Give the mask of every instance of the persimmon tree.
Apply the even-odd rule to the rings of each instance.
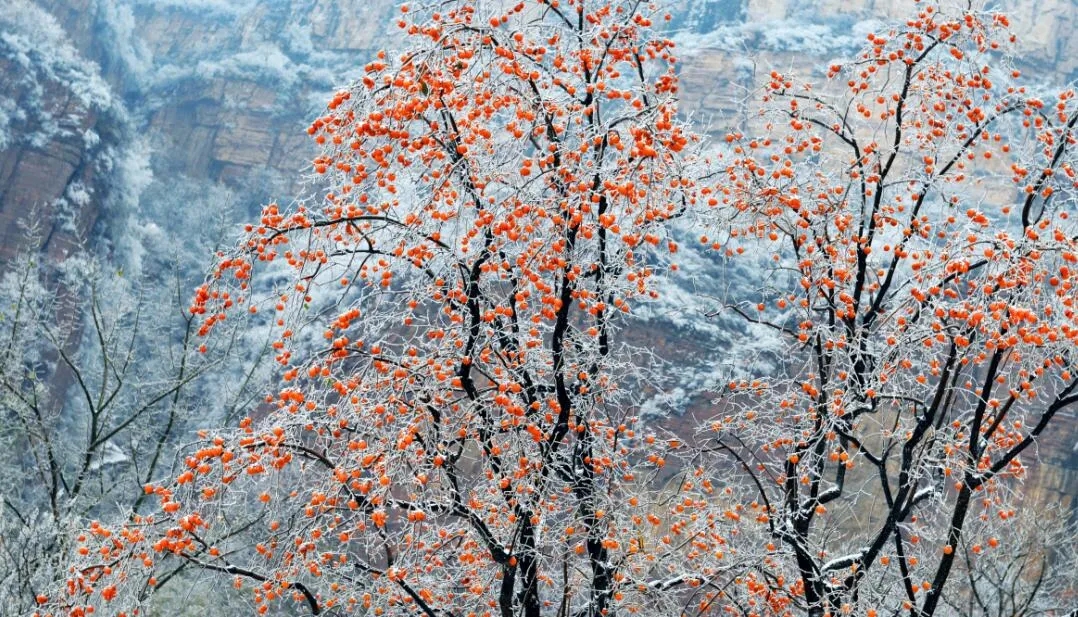
[[[814,86],[778,72],[770,73],[761,112],[744,131],[730,133],[714,234],[708,239],[735,260],[738,253],[773,256],[755,300],[730,303],[724,308],[769,328],[788,342],[789,354],[779,371],[730,382],[722,398],[730,414],[701,430],[700,439],[747,472],[741,494],[766,520],[772,554],[752,580],[806,615],[932,615],[945,612],[941,599],[963,550],[974,563],[1010,550],[989,530],[1016,517],[1017,492],[1029,457],[1062,413],[1078,404],[1076,285],[1078,233],[1074,215],[1076,108],[1073,91],[1033,95],[1005,56],[1014,41],[1006,16],[946,2],[921,2],[909,21],[869,36],[864,53],[829,68],[827,84]],[[761,610],[742,603],[746,615]]]
[[[193,300],[206,337],[234,314],[271,315],[282,385],[235,428],[210,434],[189,455],[182,475],[144,489],[160,499],[161,511],[116,529],[96,524],[82,536],[81,557],[64,592],[41,610],[55,614],[130,611],[141,590],[178,563],[213,571],[251,591],[252,609],[265,613],[279,600],[311,613],[398,615],[605,615],[620,612],[678,612],[707,581],[688,553],[709,553],[716,525],[693,511],[715,487],[688,481],[667,490],[664,453],[680,444],[646,434],[633,413],[636,391],[646,379],[617,335],[625,312],[655,293],[651,282],[676,247],[667,225],[698,200],[696,140],[677,117],[674,45],[654,33],[657,7],[640,1],[527,0],[513,6],[457,1],[410,4],[401,8],[404,52],[378,54],[359,81],[337,93],[308,131],[322,149],[312,165],[319,197],[286,209],[269,204],[235,250],[221,253],[215,273]],[[277,283],[270,293],[258,286],[267,278]],[[704,532],[682,534],[688,524]]]
[[[204,433],[173,478],[145,485],[160,511],[132,513],[125,526],[92,525],[82,534],[66,588],[42,600],[41,615],[134,614],[146,593],[185,567],[215,574],[250,593],[252,611],[393,615],[746,615],[945,614],[968,598],[945,590],[950,578],[974,578],[982,587],[1019,580],[996,568],[1018,514],[1014,496],[1027,471],[1023,462],[1059,415],[1076,403],[1074,290],[1078,232],[1072,221],[1075,107],[1070,91],[1039,98],[1021,86],[1004,53],[1013,41],[1005,16],[925,2],[908,22],[871,36],[864,54],[832,67],[822,89],[773,72],[758,116],[729,136],[717,175],[697,156],[698,140],[677,120],[674,46],[652,31],[658,8],[639,1],[528,0],[513,6],[451,0],[402,7],[405,52],[377,54],[359,81],[338,93],[308,130],[322,150],[311,166],[318,196],[290,207],[268,206],[197,292],[191,308],[207,341],[242,317],[271,325],[282,384],[234,428]],[[742,253],[772,259],[759,274],[762,284],[723,307],[787,341],[779,369],[732,380],[709,418],[690,435],[657,435],[634,415],[649,376],[621,333],[632,307],[657,293],[655,281],[677,250],[671,224],[687,212],[707,226],[701,242],[734,261]]]

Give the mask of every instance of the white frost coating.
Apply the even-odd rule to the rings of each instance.
[[[867,549],[862,548],[859,551],[838,557],[830,560],[821,566],[821,571],[825,572],[837,569],[844,566],[841,564],[850,564],[855,563],[863,557]]]
[[[83,139],[84,145],[87,150],[93,149],[99,145],[101,140],[100,135],[92,129],[88,129],[83,132]]]
[[[662,590],[667,589],[684,581],[685,576],[677,575],[664,580],[657,580],[649,582],[648,585],[650,588]]]
[[[40,72],[43,77],[66,85],[84,107],[105,109],[113,106],[113,96],[107,84],[100,76],[97,65],[81,57],[68,40],[66,32],[49,13],[25,0],[11,0],[0,4],[0,51],[28,70],[32,69]]]
[[[0,81],[4,90],[16,92],[14,97],[0,96],[0,150],[22,141],[34,147],[44,147],[55,138],[73,134],[80,121],[79,107],[101,113],[114,112],[120,108],[107,83],[101,78],[98,66],[82,57],[69,41],[66,33],[50,14],[26,0],[12,0],[0,3],[0,57],[18,68],[6,73]],[[65,94],[56,99],[52,83],[61,85]],[[87,141],[87,150],[95,146]]]
[[[141,195],[154,179],[150,161],[151,148],[147,138],[136,138],[121,148],[111,148],[101,157],[109,168],[109,173],[104,175],[109,178],[109,190],[103,208],[111,223],[110,236],[122,259],[124,268],[133,274],[142,274],[142,263],[147,249],[137,231],[143,217],[140,205]]]
[[[258,5],[254,0],[133,0],[131,4],[159,9],[168,9],[195,12],[202,14],[210,13],[218,16],[235,17],[245,14]]]
[[[255,48],[239,52],[229,56],[201,60],[193,64],[171,64],[159,67],[153,74],[152,82],[144,85],[151,88],[163,88],[169,84],[191,79],[209,79],[222,78],[259,81],[273,84],[283,92],[288,92],[302,85],[306,87],[314,86],[327,88],[341,80],[341,75],[327,68],[297,62],[276,45],[264,42]],[[323,95],[319,100],[322,105],[325,101]]]
[[[16,120],[16,115],[19,111],[16,106],[16,102],[8,97],[0,96],[0,150],[6,149],[11,142],[12,138],[10,131],[10,127]]]
[[[97,0],[100,13],[99,21],[103,30],[102,36],[111,36],[111,45],[106,52],[123,67],[124,77],[141,83],[145,81],[153,70],[153,55],[145,43],[140,33],[130,5],[121,0]]]
[[[80,181],[75,181],[69,185],[65,194],[66,198],[75,206],[82,207],[89,205],[92,199],[92,189],[86,186]]]
[[[113,465],[128,462],[130,458],[116,443],[109,441],[104,444],[103,450],[100,455],[90,466],[90,471],[96,471],[102,467],[109,465]]]
[[[851,24],[838,24],[810,23],[800,18],[788,19],[723,25],[707,33],[681,33],[673,37],[677,44],[691,54],[704,50],[719,50],[735,52],[754,50],[807,53],[813,55],[856,51],[863,42],[866,34],[878,28],[881,24],[876,20],[864,20]]]
[[[654,416],[678,415],[686,410],[688,405],[691,401],[691,395],[686,389],[678,385],[669,390],[659,393],[644,401],[640,406],[640,414],[645,417]]]
[[[937,492],[935,486],[928,486],[920,488],[914,495],[912,500],[916,501],[927,498]]]

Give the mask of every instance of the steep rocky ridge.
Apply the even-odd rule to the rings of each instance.
[[[0,260],[8,258],[23,245],[26,234],[19,221],[36,226],[39,248],[59,256],[88,235],[103,209],[121,219],[133,196],[118,183],[135,181],[131,176],[131,128],[124,106],[100,75],[97,65],[87,59],[73,46],[64,28],[43,9],[23,0],[13,0],[0,8],[0,139]]]

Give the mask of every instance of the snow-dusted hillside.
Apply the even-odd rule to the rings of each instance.
[[[55,255],[63,254],[88,235],[95,222],[103,214],[113,221],[114,232],[121,233],[137,207],[139,195],[149,177],[145,148],[135,132],[122,99],[101,76],[98,65],[85,57],[73,44],[63,26],[49,12],[26,0],[13,0],[0,7],[0,151],[0,257],[11,258],[25,232],[17,225],[20,220],[36,223],[45,248]]]

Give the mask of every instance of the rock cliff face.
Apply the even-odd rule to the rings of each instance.
[[[352,77],[376,48],[393,47],[395,1],[391,0],[9,0],[0,7],[0,260],[9,255],[21,233],[13,223],[36,205],[46,249],[58,252],[96,226],[119,247],[134,223],[182,233],[182,210],[192,195],[229,195],[249,212],[268,200],[301,195],[300,179],[313,151],[303,129],[335,88]],[[818,75],[833,59],[851,56],[880,21],[905,14],[910,3],[892,0],[672,0],[674,35],[681,48],[685,110],[717,133],[740,122],[737,104],[772,68]],[[999,3],[1015,17],[1024,65],[1047,82],[1062,83],[1078,77],[1078,14],[1074,0],[1005,0]],[[1078,491],[1077,419],[1070,417],[1055,439],[1040,449],[1041,462],[1029,483],[1035,500],[1071,500]],[[683,392],[670,394],[683,409],[697,400]]]
[[[0,7],[0,122],[0,260],[8,258],[23,245],[26,234],[18,222],[35,225],[38,247],[57,255],[67,250],[81,238],[85,238],[106,203],[123,147],[126,113],[92,62],[87,61],[71,43],[65,30],[45,10],[21,0]]]
[[[138,204],[138,196],[152,179],[156,195],[167,195],[173,182],[204,183],[208,194],[223,184],[239,202],[252,208],[269,199],[297,194],[312,149],[301,127],[335,87],[346,81],[374,47],[385,42],[393,6],[391,2],[297,0],[292,2],[136,0],[14,0],[0,8],[0,243],[0,260],[11,256],[25,235],[17,221],[33,221],[39,224],[40,245],[59,254],[90,235],[95,227],[119,246],[137,215],[142,223],[153,223],[160,204]]]
[[[391,2],[290,0],[278,2],[181,2],[170,0],[84,0],[88,13],[73,10],[67,0],[43,0],[39,3],[70,24],[87,52],[104,68],[105,78],[127,99],[138,116],[142,131],[153,145],[155,171],[169,175],[181,175],[242,187],[269,172],[290,184],[309,158],[310,147],[301,127],[334,88],[347,79],[376,46],[385,42],[392,10]],[[110,47],[82,33],[87,22],[97,23],[97,32],[110,32],[117,39]]]

